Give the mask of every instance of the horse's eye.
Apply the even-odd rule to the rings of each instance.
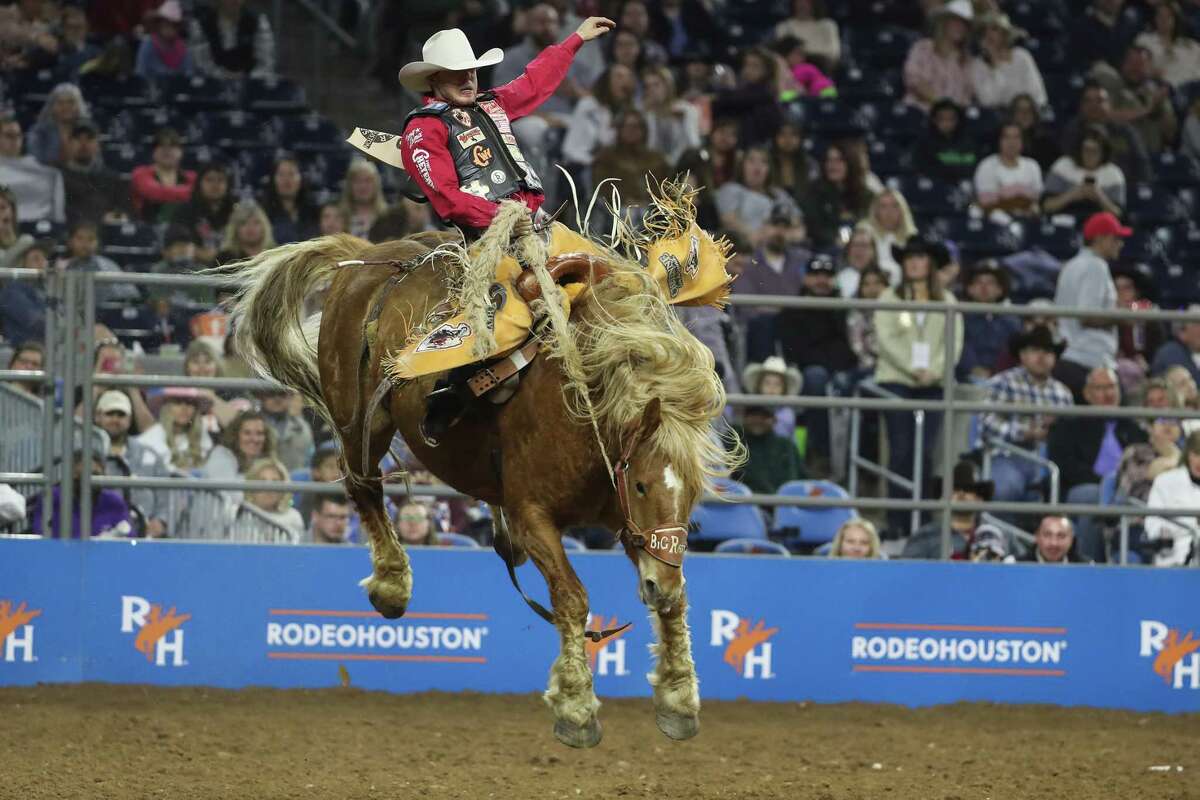
[[[635,483],[635,489],[640,496],[645,497],[646,495],[646,488],[644,484],[640,481]]]

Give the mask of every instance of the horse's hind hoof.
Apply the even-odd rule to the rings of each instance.
[[[554,727],[554,734],[561,743],[574,748],[590,748],[596,746],[602,740],[602,728],[597,718],[593,717],[584,726],[577,726],[565,720],[557,720]]]
[[[677,741],[687,740],[697,735],[699,731],[699,721],[698,716],[690,716],[674,714],[658,713],[656,717],[656,722],[660,731],[668,737]]]
[[[399,605],[379,599],[373,594],[368,596],[372,605],[380,615],[386,619],[397,619],[403,617],[407,608],[406,604]]]

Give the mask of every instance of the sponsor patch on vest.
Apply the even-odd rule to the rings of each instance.
[[[472,149],[472,161],[476,167],[484,168],[489,165],[493,159],[493,154],[491,148],[481,144],[477,144]]]
[[[431,171],[429,158],[429,154],[424,148],[420,148],[412,150],[412,158],[423,180],[432,188],[435,186],[431,176]]]
[[[683,279],[681,265],[678,259],[673,255],[669,253],[663,253],[659,259],[666,272],[667,278],[669,295],[672,298],[676,297],[683,285]]]
[[[514,135],[510,133],[502,133],[501,138],[504,143],[515,147],[517,145],[517,141]]]
[[[465,338],[470,335],[471,331],[470,327],[465,321],[456,325],[443,324],[427,335],[423,341],[418,345],[415,352],[424,352],[444,350],[456,348],[462,345]]]
[[[490,100],[479,102],[481,108],[490,115],[498,113],[503,113],[502,107],[497,102]]]
[[[503,183],[508,179],[506,174],[503,170],[497,169],[490,172],[490,179],[492,183],[498,185]]]
[[[465,149],[485,139],[485,135],[479,127],[474,127],[462,133],[457,134],[456,138],[460,146]]]
[[[473,122],[469,113],[461,109],[453,109],[450,113],[455,120],[465,127],[469,127],[472,126]]]
[[[419,128],[415,128],[404,135],[406,136],[404,138],[410,148],[413,148],[423,140],[423,130]]]
[[[468,184],[461,187],[463,192],[477,196],[487,200],[489,189],[479,179],[474,179]]]

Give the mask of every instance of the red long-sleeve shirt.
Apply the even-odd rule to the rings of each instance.
[[[181,182],[174,185],[164,185],[158,180],[154,164],[135,167],[131,174],[131,195],[134,211],[140,216],[144,216],[145,207],[149,204],[154,206],[166,204],[181,204],[189,201],[196,179],[196,172],[192,170],[179,170],[179,177]]]
[[[498,210],[498,204],[462,191],[448,143],[448,130],[440,118],[429,116],[420,116],[413,119],[406,128],[402,140],[402,159],[407,171],[422,189],[439,217],[471,228],[487,228]],[[565,77],[575,54],[583,43],[582,37],[574,33],[561,43],[547,47],[529,64],[521,76],[506,84],[492,90],[496,101],[512,121],[531,113],[551,96]],[[541,192],[521,191],[512,196],[536,212],[545,197]],[[425,99],[428,104],[435,101],[431,95]],[[421,163],[414,159],[416,153]]]

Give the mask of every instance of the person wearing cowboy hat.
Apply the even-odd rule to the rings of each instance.
[[[1070,389],[1051,376],[1058,356],[1064,347],[1055,341],[1048,327],[1039,326],[1012,336],[1009,348],[1021,364],[992,377],[986,384],[988,402],[1027,404],[1056,408],[1071,407],[1074,403]],[[1027,450],[1041,451],[1054,419],[1051,415],[1011,415],[989,412],[982,416],[982,428],[986,447],[989,441],[1002,441]],[[1039,499],[1032,489],[1041,479],[1042,468],[1027,459],[1016,458],[999,451],[992,458],[991,476],[995,484],[996,499],[1003,501],[1022,501]]]
[[[879,351],[873,380],[884,389],[909,400],[941,400],[944,390],[942,383],[946,356],[946,338],[951,337],[950,355],[956,364],[962,349],[962,322],[960,316],[951,330],[943,313],[902,310],[879,310],[874,314]],[[953,294],[942,286],[936,269],[951,258],[947,247],[939,241],[913,236],[903,247],[893,246],[893,253],[902,270],[901,283],[885,290],[879,297],[880,302],[955,302]],[[889,445],[889,471],[911,480],[914,473],[917,432],[913,413],[909,411],[887,411],[883,413]],[[925,412],[922,475],[931,475],[933,446],[941,425],[941,413]],[[888,514],[888,535],[894,538],[906,533],[911,516],[908,511],[894,510]],[[912,498],[911,490],[889,481],[889,495],[895,499]]]
[[[1028,94],[1038,107],[1044,107],[1048,101],[1047,93],[1040,70],[1028,50],[1014,43],[1026,34],[1011,23],[1008,15],[998,12],[990,12],[978,18],[976,27],[982,56],[973,59],[970,66],[971,79],[978,104],[984,107],[996,109],[1007,106],[1020,94]]]
[[[967,314],[964,323],[964,341],[963,352],[956,367],[956,375],[959,381],[986,380],[994,374],[998,362],[1010,338],[1019,332],[1021,325],[1019,319],[1010,314]],[[966,299],[971,302],[993,304],[1006,303],[1010,287],[1010,277],[1007,269],[993,258],[978,262],[966,273],[964,284]]]
[[[977,466],[972,461],[962,460],[953,468],[951,500],[957,502],[991,502],[994,491],[993,481],[980,479]],[[931,521],[923,525],[906,541],[900,557],[908,559],[937,559],[941,558],[942,521],[940,513]],[[951,514],[950,530],[951,540],[951,560],[964,560],[968,558],[974,541],[979,531],[987,526],[980,526],[980,513],[973,511],[959,511]]]
[[[907,91],[906,102],[926,110],[939,98],[948,98],[963,106],[971,105],[973,93],[969,71],[969,55],[968,51],[970,28],[974,15],[971,0],[953,0],[931,12],[929,16],[933,29],[932,37],[919,40],[911,48],[906,59],[903,72]]]
[[[800,393],[803,387],[803,377],[796,367],[788,365],[782,357],[775,355],[767,357],[763,362],[748,364],[742,372],[742,385],[747,393],[777,396],[794,396]],[[789,407],[780,407],[775,409],[774,433],[789,440],[794,438],[796,427],[795,410]]]
[[[517,199],[535,213],[545,199],[541,179],[526,160],[513,133],[512,122],[532,113],[557,90],[582,43],[602,36],[615,26],[610,19],[590,16],[566,41],[545,48],[515,80],[486,92],[479,92],[476,69],[500,63],[504,53],[496,47],[477,57],[464,33],[457,28],[438,31],[423,43],[423,60],[407,64],[398,72],[401,85],[424,96],[424,105],[408,115],[399,144],[403,166],[442,220],[472,232],[485,229],[495,216],[500,199]]]

